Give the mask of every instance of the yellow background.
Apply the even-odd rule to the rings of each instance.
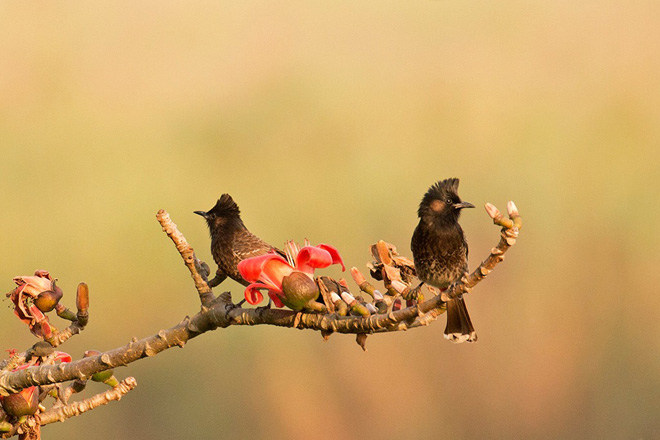
[[[335,1],[244,2],[4,2],[0,7],[0,233],[0,282],[9,292],[13,277],[45,268],[60,280],[65,304],[72,307],[76,283],[86,280],[91,290],[91,321],[88,329],[63,347],[78,359],[86,349],[108,350],[159,331],[198,311],[198,300],[186,268],[154,217],[159,208],[167,210],[203,260],[211,261],[206,225],[193,211],[210,209],[224,191],[235,196],[248,228],[276,246],[292,239],[335,244],[349,266],[363,267],[370,258],[367,247],[379,239],[393,242],[407,256],[419,201],[427,187],[440,178],[461,177],[461,197],[479,206],[461,217],[470,243],[470,267],[475,267],[498,240],[498,231],[480,206],[489,201],[504,209],[508,200],[515,199],[526,223],[521,238],[502,265],[466,299],[480,340],[476,345],[453,345],[443,339],[444,317],[426,329],[369,337],[365,354],[350,336],[335,335],[324,343],[319,333],[269,327],[231,328],[202,335],[185,346],[115,371],[119,377],[136,376],[139,386],[121,401],[44,430],[44,438],[254,438],[287,439],[660,438],[660,300],[658,292],[660,144],[660,3],[652,1],[611,2]],[[4,300],[0,321],[1,349],[25,349],[35,342]],[[228,280],[221,286],[240,298],[242,287]],[[104,388],[90,383],[85,396]]]

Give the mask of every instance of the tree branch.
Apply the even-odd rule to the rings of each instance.
[[[246,309],[233,305],[230,292],[225,292],[217,298],[210,300],[213,296],[202,276],[198,272],[194,252],[165,211],[159,211],[158,219],[167,235],[172,238],[190,271],[203,304],[200,312],[172,327],[140,340],[134,339],[126,345],[104,353],[72,362],[32,367],[17,371],[0,373],[0,394],[15,393],[28,386],[59,383],[76,379],[86,380],[95,373],[126,365],[143,358],[153,356],[164,350],[176,346],[183,347],[188,340],[209,331],[234,325],[269,325],[321,331],[324,336],[334,333],[363,334],[400,331],[427,325],[443,313],[446,301],[467,293],[484,278],[503,260],[505,252],[514,244],[522,224],[515,205],[509,203],[509,219],[504,219],[494,206],[487,204],[486,209],[496,224],[503,225],[500,241],[490,254],[473,273],[465,276],[440,295],[418,304],[400,310],[366,316],[341,316],[334,314],[304,313],[281,309]]]
[[[123,380],[116,386],[111,389],[93,396],[84,400],[61,406],[54,407],[40,414],[39,418],[41,426],[57,422],[62,422],[69,418],[73,417],[94,409],[102,405],[105,405],[112,401],[118,401],[126,394],[137,386],[137,382],[135,378],[130,376]]]
[[[201,303],[207,306],[213,301],[214,297],[211,289],[204,278],[197,270],[196,266],[202,264],[196,257],[193,249],[179,230],[166,211],[161,209],[157,214],[157,218],[162,227],[164,232],[171,238],[189,270],[193,279],[196,288],[199,294]]]

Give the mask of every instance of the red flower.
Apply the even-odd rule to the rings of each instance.
[[[17,393],[11,394],[7,396],[0,396],[0,402],[5,412],[10,415],[18,418],[24,416],[35,414],[38,409],[39,388],[36,385],[23,389]]]
[[[7,295],[15,305],[14,312],[18,318],[29,326],[32,333],[40,337],[49,337],[51,332],[51,328],[44,313],[53,310],[63,295],[60,288],[55,285],[55,281],[47,271],[43,270],[37,270],[33,276],[20,276],[13,279],[17,286],[14,290]]]
[[[340,264],[345,271],[343,262],[336,248],[326,244],[320,244],[316,246],[305,246],[300,249],[291,240],[287,245],[287,260],[276,254],[268,254],[251,258],[241,261],[238,265],[238,269],[245,280],[251,283],[245,290],[245,298],[251,304],[256,305],[264,299],[260,289],[266,289],[269,296],[278,308],[286,305],[294,310],[300,310],[310,301],[314,301],[318,296],[319,292],[313,280],[314,269],[324,268],[334,264]],[[298,274],[303,274],[307,277],[302,277]]]
[[[40,388],[37,385],[22,389],[19,393],[14,393],[7,396],[0,396],[0,403],[7,414],[19,418],[23,416],[35,414],[38,409]],[[73,361],[71,357],[68,353],[56,351],[54,353],[54,360],[64,363]],[[39,363],[35,361],[21,365],[12,371],[16,371],[24,369]]]

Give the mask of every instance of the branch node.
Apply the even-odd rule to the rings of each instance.
[[[102,364],[106,366],[111,366],[111,361],[109,356],[107,353],[103,353],[100,357],[99,359]]]

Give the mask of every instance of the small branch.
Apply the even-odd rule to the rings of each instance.
[[[73,417],[94,409],[102,405],[105,405],[112,401],[118,401],[126,394],[137,386],[137,382],[135,378],[131,377],[127,377],[116,386],[110,390],[96,395],[90,398],[68,404],[64,406],[55,407],[39,415],[39,419],[41,426],[57,422],[62,422],[69,418]]]
[[[67,327],[61,331],[55,332],[52,337],[46,340],[54,347],[58,347],[70,338],[75,335],[79,334],[83,329],[84,331],[85,326],[81,325],[78,321],[74,321]]]
[[[510,219],[506,219],[495,206],[489,203],[485,204],[485,209],[496,225],[503,226],[501,232],[501,237],[499,242],[496,247],[492,249],[489,255],[470,275],[462,278],[460,282],[454,285],[441,295],[443,301],[455,298],[465,293],[469,293],[471,289],[488,275],[495,267],[498,264],[504,260],[504,255],[511,246],[515,245],[519,232],[522,227],[522,220],[515,205],[512,201],[507,204],[508,212]]]
[[[63,405],[67,405],[70,398],[74,393],[80,393],[85,389],[87,384],[87,380],[76,379],[66,386],[66,387],[61,384],[57,384],[58,390],[58,400]]]
[[[196,257],[193,249],[179,230],[166,211],[161,209],[157,214],[157,218],[162,227],[164,232],[170,237],[176,246],[190,272],[200,297],[201,304],[207,306],[213,302],[214,298],[211,288],[197,270],[196,265],[200,262]]]

